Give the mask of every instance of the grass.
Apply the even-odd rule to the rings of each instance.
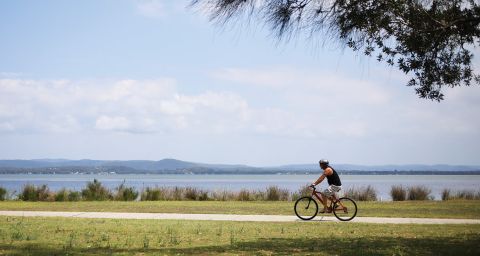
[[[86,219],[42,218],[0,217],[0,255],[175,255],[333,255],[480,255],[480,225],[411,225],[302,222],[296,223],[263,223],[241,222],[201,221],[140,220]]]
[[[80,211],[123,212],[199,213],[249,214],[293,215],[293,208],[294,202],[274,201],[136,201],[132,202],[112,201],[91,201],[69,202],[35,202],[13,201],[0,201],[0,209],[5,210],[48,211]],[[357,202],[359,209],[358,216],[399,217],[440,218],[465,218],[480,219],[480,200],[467,200],[433,201],[428,201],[377,202],[373,201],[363,202]]]

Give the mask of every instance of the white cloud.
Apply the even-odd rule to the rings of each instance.
[[[179,92],[174,79],[166,78],[151,80],[97,80],[83,81],[53,80],[0,79],[0,132],[67,133],[91,131],[137,133],[204,134],[253,134],[302,138],[371,138],[380,136],[407,136],[413,134],[420,136],[478,136],[480,123],[474,116],[480,109],[480,104],[474,100],[479,96],[478,90],[471,91],[467,88],[459,88],[451,92],[446,101],[441,104],[418,99],[409,93],[400,92],[392,86],[382,86],[377,82],[353,79],[341,74],[326,74],[288,69],[253,70],[243,69],[235,77],[227,76],[234,68],[221,75],[224,69],[216,73],[215,77],[227,83],[240,81],[242,86],[231,86],[226,90],[217,91],[207,90],[199,93],[187,94]],[[265,95],[251,98],[250,93],[244,93],[246,88],[255,94],[260,90],[269,90]]]
[[[224,68],[212,73],[213,78],[248,86],[254,86],[267,87],[279,90],[287,90],[291,93],[302,93],[306,92],[312,95],[322,95],[323,98],[337,101],[344,101],[369,104],[384,104],[389,101],[390,96],[389,92],[371,81],[366,81],[348,78],[348,76],[343,74],[334,74],[323,72],[317,72],[310,70],[307,72],[298,70],[294,68],[247,69],[239,68]]]
[[[15,127],[9,122],[3,122],[5,123],[0,123],[0,132],[7,132],[14,131],[15,129]]]
[[[112,117],[103,115],[96,119],[95,129],[96,128],[102,130],[111,130],[126,131],[130,129],[130,121],[126,118],[122,116],[116,117]]]
[[[375,74],[375,79],[354,79],[345,74],[320,72],[309,70],[305,71],[292,68],[279,68],[257,69],[229,68],[216,71],[211,75],[216,79],[229,83],[241,85],[241,89],[261,90],[266,88],[274,95],[280,95],[283,99],[285,113],[281,114],[270,112],[260,119],[257,130],[268,132],[283,130],[289,130],[299,134],[308,134],[314,137],[334,138],[347,137],[374,137],[380,134],[388,136],[415,134],[421,134],[425,137],[466,135],[477,136],[480,129],[480,121],[472,117],[480,110],[480,104],[478,100],[480,93],[478,89],[466,87],[446,90],[446,99],[443,103],[432,102],[417,98],[411,88],[407,88],[402,84],[390,85],[392,79],[382,79],[392,74],[385,75],[381,73]],[[263,126],[261,120],[268,120],[270,131]]]
[[[150,18],[161,18],[166,17],[167,13],[164,0],[136,0],[136,8],[138,13],[143,16]]]
[[[256,119],[262,118],[262,110],[254,109],[250,107],[245,99],[234,93],[209,91],[197,94],[182,94],[177,91],[174,79],[142,80],[130,80],[108,81],[104,80],[88,81],[57,81],[0,79],[0,117],[1,131],[63,133],[69,133],[81,130],[93,130],[135,133],[168,132],[212,133],[247,132],[257,123]]]

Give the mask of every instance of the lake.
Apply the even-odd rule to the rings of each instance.
[[[47,184],[51,190],[55,191],[64,187],[73,190],[80,190],[85,187],[87,182],[96,179],[108,187],[113,189],[123,182],[128,186],[133,186],[139,190],[146,187],[165,186],[169,187],[178,186],[184,187],[188,186],[213,190],[221,190],[225,189],[237,191],[243,188],[250,189],[264,189],[269,186],[274,185],[294,191],[299,189],[303,185],[312,183],[319,175],[166,175],[144,174],[1,174],[0,179],[0,187],[6,188],[9,192],[20,191],[26,183],[37,185]],[[379,200],[391,200],[389,193],[392,185],[401,185],[405,186],[416,185],[424,185],[432,190],[432,194],[437,200],[441,199],[440,194],[443,189],[448,188],[454,191],[459,190],[472,190],[479,191],[480,183],[480,175],[340,175],[344,188],[372,185],[378,192]]]

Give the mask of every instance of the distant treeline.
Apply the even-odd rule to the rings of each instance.
[[[96,167],[74,166],[67,166],[63,167],[55,167],[25,168],[0,167],[0,174],[76,174],[74,173],[83,174],[113,173],[118,174],[213,174],[236,175],[240,174],[251,175],[258,175],[291,174],[295,175],[310,174],[319,174],[322,170],[285,170],[277,169],[255,168],[229,168],[223,169],[219,168],[197,167],[180,169],[164,170],[140,170],[123,166],[102,166]],[[339,173],[345,175],[480,175],[480,170],[470,171],[412,171],[405,170],[397,171],[380,171],[358,170],[338,170]]]
[[[250,175],[275,175],[273,174],[288,175],[319,174],[322,170],[314,171],[295,171],[259,169],[250,170],[240,169],[228,169],[224,170],[220,169],[198,168],[190,169],[166,170],[138,170],[126,167],[106,166],[100,167],[59,167],[37,168],[20,168],[0,167],[0,174],[97,174],[101,173],[120,174],[210,174],[214,175],[216,174],[237,175],[241,174]],[[476,171],[369,171],[353,170],[343,171],[339,170],[338,173],[345,175],[480,175],[480,170]]]

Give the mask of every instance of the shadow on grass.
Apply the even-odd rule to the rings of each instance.
[[[107,255],[116,254],[133,255],[140,254],[163,255],[167,254],[204,255],[226,254],[285,255],[299,254],[308,255],[340,255],[344,256],[357,255],[480,255],[480,237],[475,236],[468,238],[392,238],[383,237],[373,238],[339,239],[321,240],[313,238],[259,238],[255,241],[236,242],[232,245],[202,246],[183,248],[132,248],[128,249],[116,248],[73,248],[69,249],[59,248],[51,248],[41,244],[18,245],[10,245],[0,244],[0,254],[13,255]]]

